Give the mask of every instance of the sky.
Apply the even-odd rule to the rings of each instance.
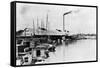
[[[49,30],[54,30],[58,29],[63,30],[63,14],[67,12],[72,11],[71,13],[64,16],[65,20],[64,18],[65,25],[65,29],[69,31],[69,32],[73,34],[74,33],[96,33],[96,8],[92,7],[86,7],[70,6],[66,6],[52,5],[36,4],[21,3],[17,3],[16,10],[16,31],[24,29],[27,27],[28,28],[33,28],[33,21],[35,25],[35,28],[37,28],[37,18],[38,20],[38,26],[41,26],[41,20],[43,24],[44,22],[44,26],[45,26],[47,14],[48,14]]]

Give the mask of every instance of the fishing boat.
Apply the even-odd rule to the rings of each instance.
[[[38,62],[42,62],[46,60],[44,59],[47,59],[49,56],[49,52],[47,47],[45,46],[35,46],[37,47],[29,48],[25,49],[25,53],[27,53],[27,54],[23,56],[21,60],[22,60],[21,63],[21,65],[25,65],[34,64]]]

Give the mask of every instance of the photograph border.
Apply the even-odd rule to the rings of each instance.
[[[14,67],[30,66],[34,66],[47,65],[63,64],[67,64],[78,63],[83,63],[94,62],[98,62],[98,6],[87,5],[83,5],[71,4],[66,4],[52,3],[39,2],[35,2],[23,1],[12,1],[10,4],[10,8],[11,12],[10,15],[11,13],[10,18],[10,22],[11,20],[10,26],[11,27],[10,30],[11,30],[10,33],[11,33],[10,36],[11,36],[10,43],[11,44],[10,49],[10,65]],[[65,62],[55,63],[50,63],[42,64],[28,65],[16,65],[16,3],[22,3],[31,4],[35,4],[39,5],[37,4],[49,5],[53,5],[66,6],[74,6],[83,7],[87,7],[96,8],[96,60],[84,61],[69,62]]]

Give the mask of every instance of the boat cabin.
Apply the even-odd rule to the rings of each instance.
[[[27,53],[26,55],[22,56],[22,61],[20,63],[22,63],[22,65],[27,65],[28,64],[29,65],[29,64],[35,64],[36,62],[41,62],[44,61],[47,58],[49,57],[49,54],[48,54],[49,52],[48,52],[48,48],[44,46],[37,46],[38,47],[30,48],[28,49],[28,48],[25,51]],[[29,50],[29,51],[28,50]],[[28,51],[28,52],[27,51]]]

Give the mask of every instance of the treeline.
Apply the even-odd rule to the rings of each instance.
[[[73,38],[74,39],[96,39],[96,34],[75,34],[70,36]]]

